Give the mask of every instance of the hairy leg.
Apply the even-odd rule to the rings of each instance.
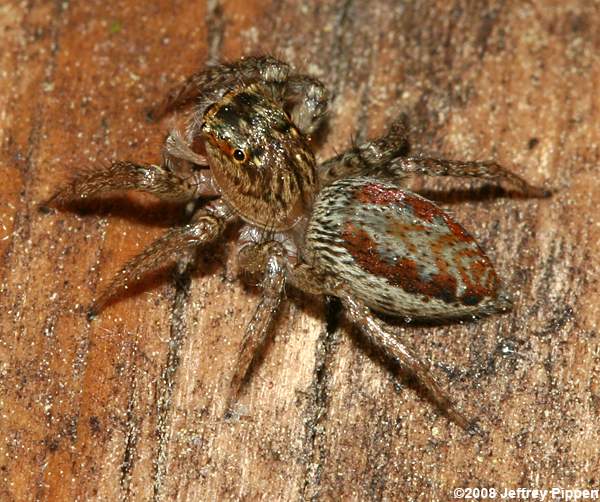
[[[140,164],[127,161],[115,161],[104,169],[93,170],[89,169],[80,173],[66,186],[60,190],[47,201],[44,205],[63,205],[69,202],[85,199],[108,192],[130,190],[136,190],[151,193],[165,200],[186,202],[196,197],[196,186],[187,179],[178,177],[168,166],[162,166],[151,164]]]
[[[436,381],[426,366],[413,351],[401,342],[398,337],[388,330],[383,323],[374,317],[368,308],[359,300],[348,294],[341,292],[340,297],[350,320],[359,327],[368,338],[389,357],[395,360],[414,374],[417,378],[420,384],[424,386],[438,405],[449,417],[453,421],[462,428],[471,433],[480,432],[475,422],[470,420],[456,408],[449,397]]]
[[[226,408],[229,412],[233,404],[238,397],[242,385],[246,378],[249,369],[259,349],[263,344],[268,334],[282,299],[285,283],[286,265],[282,247],[273,241],[260,245],[246,246],[240,251],[239,260],[242,268],[253,273],[263,271],[263,278],[261,284],[262,294],[261,299],[255,310],[252,318],[246,329],[234,368],[234,373],[231,380],[229,394]]]
[[[339,297],[343,304],[348,319],[353,323],[379,348],[389,357],[396,361],[415,375],[418,381],[430,394],[439,407],[459,426],[470,433],[481,433],[475,422],[470,420],[455,407],[451,400],[437,382],[427,367],[412,350],[400,341],[396,335],[387,328],[383,322],[374,317],[369,308],[363,303],[345,290],[344,286],[335,279],[327,276],[322,276],[308,265],[301,264],[288,273],[288,282],[298,288],[311,293],[322,294],[328,294]]]
[[[408,157],[394,159],[389,167],[390,172],[400,175],[417,174],[434,176],[472,177],[506,183],[511,188],[516,190],[525,195],[532,197],[547,197],[551,195],[551,190],[533,186],[521,177],[508,170],[495,162],[489,161],[464,161],[430,158]]]
[[[190,76],[182,83],[171,90],[162,102],[149,112],[150,119],[157,120],[171,112],[196,101],[200,116],[209,104],[219,99],[229,90],[241,84],[249,84],[255,82],[263,83],[271,87],[275,98],[282,101],[283,106],[290,105],[292,119],[298,128],[305,134],[311,134],[321,125],[326,113],[330,93],[318,79],[302,74],[290,74],[290,66],[270,56],[244,58],[233,63],[212,65]]]
[[[353,147],[346,151],[320,164],[318,171],[322,186],[326,186],[339,179],[357,176],[381,176],[400,180],[406,177],[406,173],[390,172],[389,165],[395,159],[407,153],[409,149],[406,126],[403,121],[396,121],[391,126],[385,136]]]
[[[88,313],[88,318],[92,319],[105,307],[107,303],[115,294],[124,289],[148,272],[163,266],[188,249],[214,241],[223,231],[225,224],[225,220],[217,216],[203,212],[198,214],[191,223],[182,227],[173,229],[153,243],[141,253],[129,261],[114,277],[108,286],[100,294],[90,307]]]
[[[366,176],[381,177],[401,181],[408,176],[415,174],[433,176],[472,177],[503,182],[527,196],[536,197],[545,197],[551,195],[551,191],[533,186],[522,178],[494,162],[463,161],[429,158],[407,157],[409,146],[406,128],[403,122],[399,121],[392,124],[387,134],[381,138],[354,147],[322,163],[319,167],[319,175],[323,187],[338,179],[356,176]]]
[[[150,119],[157,120],[171,112],[183,107],[197,100],[201,114],[208,104],[217,100],[230,89],[238,85],[260,81],[269,82],[285,82],[290,70],[288,65],[270,56],[244,58],[233,63],[212,65],[188,77],[184,82],[173,88],[161,102],[149,112]]]
[[[185,143],[177,131],[172,131],[166,139],[163,151],[163,161],[161,165],[136,163],[128,161],[115,161],[103,169],[87,169],[77,174],[71,182],[51,197],[43,206],[55,205],[59,206],[67,203],[89,198],[105,193],[118,191],[133,190],[141,191],[153,194],[164,200],[176,202],[187,202],[202,196],[217,195],[208,180],[207,176],[199,170],[194,170],[187,164],[182,163],[181,160],[202,165],[206,159],[192,151]]]
[[[306,75],[296,74],[289,77],[285,85],[285,89],[284,102],[292,104],[291,113],[292,120],[301,132],[308,135],[314,133],[322,123],[326,115],[327,110],[330,97],[330,93],[318,79]]]

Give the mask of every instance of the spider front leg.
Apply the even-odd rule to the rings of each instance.
[[[241,388],[258,350],[263,344],[268,334],[280,304],[284,292],[286,269],[286,263],[282,246],[276,242],[268,242],[263,244],[249,245],[242,248],[238,257],[240,267],[244,270],[253,274],[263,272],[263,278],[261,284],[262,294],[261,299],[254,312],[253,316],[246,329],[234,368],[234,373],[231,380],[226,410],[231,410],[233,403],[237,400]]]
[[[318,79],[302,74],[291,74],[289,65],[269,56],[248,57],[233,63],[213,65],[188,77],[184,82],[172,89],[164,99],[147,114],[153,120],[158,120],[167,114],[193,102],[197,104],[196,115],[201,117],[209,105],[223,97],[226,92],[241,84],[261,83],[268,87],[273,94],[273,98],[286,108],[290,107],[293,122],[303,134],[311,134],[319,127],[325,117],[329,99],[329,92]],[[192,129],[196,128],[201,124],[192,124]]]
[[[153,120],[157,120],[169,113],[185,106],[194,101],[200,100],[199,105],[200,116],[209,104],[221,98],[225,92],[242,83],[246,84],[259,81],[268,83],[273,82],[285,82],[290,70],[289,65],[269,56],[261,57],[248,57],[232,63],[213,65],[188,77],[184,82],[173,88],[163,100],[155,107],[149,111],[148,115]]]
[[[203,173],[182,165],[182,160],[198,165],[206,165],[206,159],[192,151],[185,143],[177,131],[172,131],[166,139],[163,151],[163,161],[161,165],[136,163],[128,161],[114,161],[107,167],[103,169],[88,169],[79,174],[66,186],[60,190],[47,201],[44,206],[55,205],[59,206],[71,202],[88,198],[105,193],[118,191],[135,190],[150,193],[157,196],[163,200],[177,202],[187,202],[201,196],[217,195]]]
[[[166,264],[187,250],[213,241],[221,234],[225,226],[226,218],[215,214],[209,214],[207,210],[197,214],[191,223],[182,227],[173,229],[153,243],[141,253],[129,261],[114,277],[108,287],[103,290],[100,295],[91,305],[88,312],[88,318],[92,319],[101,311],[115,294],[127,287],[146,273]]]
[[[317,79],[307,75],[298,74],[290,76],[285,85],[285,100],[292,103],[291,116],[294,123],[303,134],[308,135],[314,133],[320,126],[325,118],[330,97],[330,93],[323,84]]]

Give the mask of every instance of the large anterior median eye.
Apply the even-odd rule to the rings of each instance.
[[[243,162],[246,158],[246,155],[244,151],[240,149],[235,149],[233,152],[233,156],[235,160],[239,162]]]

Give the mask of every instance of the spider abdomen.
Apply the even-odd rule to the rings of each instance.
[[[323,189],[319,195],[306,233],[307,256],[315,266],[341,280],[358,297],[375,310],[392,315],[424,319],[438,319],[488,314],[506,309],[510,302],[501,291],[500,284],[491,262],[470,234],[445,212],[429,200],[387,182],[372,178],[361,177],[340,180]]]

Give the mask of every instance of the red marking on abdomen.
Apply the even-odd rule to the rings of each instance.
[[[405,257],[392,264],[385,261],[380,255],[377,249],[377,245],[365,231],[358,228],[353,223],[346,223],[343,234],[344,246],[360,266],[364,270],[378,277],[384,278],[390,285],[402,288],[405,292],[417,295],[422,295],[429,298],[436,298],[448,303],[457,301],[457,281],[452,275],[441,270],[438,274],[433,275],[430,281],[425,281],[420,277],[416,261],[410,258]]]
[[[403,190],[376,183],[372,183],[362,186],[355,195],[355,198],[362,203],[367,204],[374,204],[388,206],[399,206],[405,208],[409,208],[416,217],[427,222],[433,223],[436,217],[442,220],[454,235],[461,240],[465,242],[473,242],[474,240],[467,232],[446,213],[440,208],[431,202],[423,198],[411,194]]]
[[[441,236],[430,249],[436,260],[437,273],[425,279],[419,274],[418,261],[408,255],[390,264],[379,252],[377,244],[367,232],[349,221],[344,227],[342,237],[345,249],[349,252],[363,270],[375,276],[385,279],[390,285],[402,288],[405,292],[418,296],[429,298],[435,298],[448,303],[460,302],[466,305],[476,305],[486,297],[494,297],[497,287],[496,276],[487,258],[479,249],[458,250],[458,245],[465,241],[452,232]],[[473,260],[467,270],[456,261],[460,254],[466,255]],[[454,259],[449,264],[443,257],[443,251],[455,249]],[[458,297],[458,282],[459,276],[465,286],[465,292]]]

